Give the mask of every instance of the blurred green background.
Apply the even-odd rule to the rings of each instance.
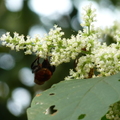
[[[104,24],[105,25],[113,20],[113,18],[119,14],[120,3],[119,0],[96,0],[92,1],[82,0],[0,0],[0,36],[9,30],[12,35],[15,31],[20,34],[34,36],[34,34],[40,34],[42,37],[46,33],[52,28],[54,24],[56,24],[61,27],[65,33],[65,37],[69,37],[73,34],[77,34],[78,29],[79,30],[83,28],[80,26],[81,20],[80,16],[81,8],[90,3],[91,1],[98,9],[102,9],[101,13],[105,13],[112,18],[111,19],[107,19],[103,17],[99,17],[99,23],[97,23],[97,26]],[[50,88],[53,84],[57,83],[62,80],[67,76],[69,72],[69,68],[74,68],[73,61],[69,63],[64,63],[56,68],[55,72],[51,79],[43,85],[39,86],[34,83],[34,76],[31,71],[30,66],[36,57],[32,55],[24,55],[23,51],[18,52],[10,50],[9,48],[2,46],[0,41],[0,120],[27,120],[26,110],[30,105],[31,101],[36,94],[41,92],[46,89]]]

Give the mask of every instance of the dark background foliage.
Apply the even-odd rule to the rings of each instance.
[[[43,85],[39,86],[34,84],[29,81],[25,83],[20,80],[22,79],[26,79],[30,78],[33,82],[33,77],[30,73],[30,66],[36,57],[35,55],[24,55],[23,51],[16,52],[9,49],[1,45],[1,41],[0,44],[0,119],[3,120],[26,120],[27,118],[26,113],[26,109],[30,104],[25,106],[21,106],[20,102],[16,102],[13,96],[14,96],[19,99],[16,101],[19,101],[25,97],[24,93],[26,90],[30,97],[29,96],[29,100],[30,102],[37,92],[40,92],[51,87],[51,85],[55,84],[64,79],[64,77],[68,75],[69,69],[74,67],[73,62],[69,63],[64,63],[56,68],[56,70],[52,78],[47,82]],[[78,29],[82,29],[82,28],[78,19],[77,20],[78,13],[78,9],[75,4],[79,3],[79,0],[71,0],[72,7],[71,11],[67,14],[64,14],[59,17],[59,19],[50,19],[53,17],[52,15],[48,17],[46,16],[39,15],[32,10],[28,5],[28,4],[30,0],[22,0],[23,4],[22,9],[16,12],[17,11],[11,11],[7,9],[6,4],[7,0],[0,0],[0,35],[10,30],[11,34],[16,31],[17,33],[21,34],[28,35],[31,28],[32,27],[36,25],[43,28],[48,32],[53,25],[56,24],[62,27],[62,28],[65,33],[65,37],[70,37],[71,34],[76,34]],[[99,5],[103,7],[108,7],[109,9],[113,9],[113,7],[119,7],[120,3],[119,0],[107,0],[103,6],[102,2],[105,0],[96,0],[95,2]],[[23,94],[18,94],[20,93],[14,95],[15,91],[18,90],[23,90]],[[11,111],[19,111],[20,108],[22,108],[22,112],[19,112],[19,114],[15,114]],[[42,21],[42,18],[44,18],[45,22]],[[27,76],[27,78],[24,77]],[[22,71],[24,72],[19,72]],[[31,83],[30,85],[28,84]]]

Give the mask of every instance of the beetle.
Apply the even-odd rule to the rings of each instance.
[[[40,63],[39,60],[40,58],[39,57],[35,59],[31,65],[32,73],[36,74],[35,75],[34,78],[34,82],[39,85],[45,84],[43,83],[50,79],[53,74],[53,73],[55,70],[55,66],[50,64],[49,60],[47,58],[42,61],[44,62]]]

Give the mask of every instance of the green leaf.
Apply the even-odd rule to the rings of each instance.
[[[27,112],[29,120],[100,120],[106,113],[107,112],[110,105],[120,100],[120,73],[115,75],[107,77],[103,77],[91,79],[73,80],[67,81],[63,81],[59,83],[54,85],[49,89],[37,95],[36,96],[33,100],[31,106],[31,108],[28,108]]]

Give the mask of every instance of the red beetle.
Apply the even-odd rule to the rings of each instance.
[[[44,82],[50,79],[53,74],[53,73],[55,70],[55,66],[54,65],[50,65],[49,61],[47,60],[49,59],[44,59],[44,60],[41,65],[39,62],[39,57],[36,59],[35,60],[31,65],[32,73],[35,73],[34,83],[35,81],[35,83],[40,85],[44,84]]]

